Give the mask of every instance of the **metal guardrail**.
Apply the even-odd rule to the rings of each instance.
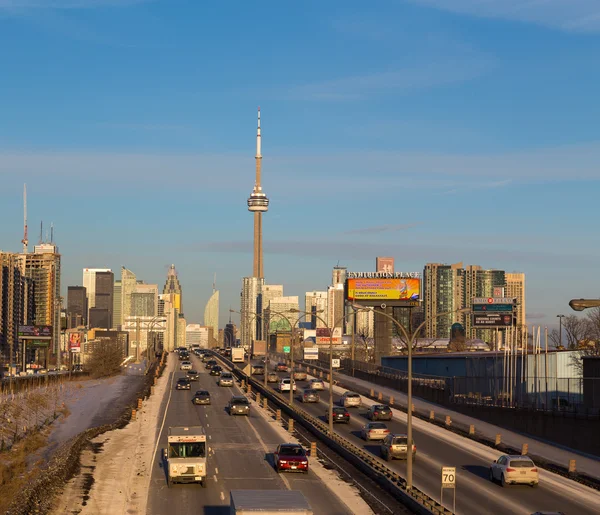
[[[445,515],[450,515],[454,512],[449,510],[420,490],[414,487],[409,491],[406,487],[406,480],[396,472],[376,459],[376,457],[335,432],[331,435],[327,424],[295,405],[290,405],[283,397],[272,390],[264,387],[263,383],[248,376],[232,362],[215,352],[216,357],[226,365],[238,379],[244,379],[253,389],[279,406],[291,417],[297,421],[362,471],[375,480],[403,504],[416,513],[422,514]]]

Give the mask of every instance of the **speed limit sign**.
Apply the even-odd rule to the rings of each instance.
[[[442,475],[442,488],[450,488],[454,489],[456,482],[456,471],[455,467],[442,467],[441,473]]]

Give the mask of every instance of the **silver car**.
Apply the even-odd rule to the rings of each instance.
[[[309,381],[309,387],[314,390],[324,390],[324,384],[322,380],[314,378]]]
[[[384,440],[389,434],[390,432],[385,423],[379,422],[369,422],[362,427],[361,434],[362,438],[367,441],[376,440]]]
[[[223,372],[219,378],[218,383],[219,386],[226,387],[233,387],[234,383],[232,374],[227,372]]]
[[[303,403],[314,403],[319,402],[320,398],[319,394],[316,390],[312,389],[305,389],[301,395],[301,399]]]
[[[346,408],[353,407],[361,407],[361,398],[358,393],[346,391],[342,396],[340,400],[340,405]]]

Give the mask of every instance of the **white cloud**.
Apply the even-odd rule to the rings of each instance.
[[[459,58],[441,59],[437,60],[427,60],[419,65],[409,66],[399,69],[368,74],[358,75],[311,83],[292,88],[289,92],[291,97],[305,100],[328,101],[340,101],[357,100],[373,93],[392,92],[396,94],[437,87],[471,80],[483,74],[489,67],[489,62],[483,59]]]
[[[568,31],[596,32],[600,30],[600,3],[596,0],[408,0],[409,2],[448,11],[485,18],[495,18],[537,24]]]

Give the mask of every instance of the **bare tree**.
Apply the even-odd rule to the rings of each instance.
[[[355,351],[355,359],[359,359],[359,361],[362,356],[362,361],[369,363],[374,361],[374,342],[372,333],[368,327],[363,327],[356,330],[356,335],[360,340],[361,346],[358,347],[358,352]],[[371,346],[371,349],[368,347]]]
[[[582,335],[571,348],[576,348],[578,352],[571,359],[571,363],[580,374],[583,374],[583,357],[596,357],[600,356],[600,308],[592,308],[586,315],[585,319],[580,319],[586,329]]]
[[[121,369],[121,364],[124,358],[123,346],[120,342],[109,339],[101,339],[94,343],[89,357],[85,366],[90,370],[91,375],[96,378],[114,375],[120,373]]]
[[[575,315],[563,316],[562,323],[563,334],[562,345],[570,349],[574,349],[578,347],[579,343],[587,338],[589,330],[589,324],[588,317],[584,318],[581,318]],[[560,346],[561,340],[559,330],[554,329],[549,333],[549,338],[556,347]]]

